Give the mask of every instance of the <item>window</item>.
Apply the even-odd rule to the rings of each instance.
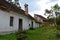
[[[10,26],[13,26],[13,17],[11,15],[10,20]]]
[[[29,25],[30,27],[30,24]]]

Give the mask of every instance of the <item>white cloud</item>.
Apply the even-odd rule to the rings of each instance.
[[[33,14],[38,14],[44,16],[44,10],[47,9],[51,9],[51,6],[53,6],[58,3],[60,6],[60,0],[50,2],[52,1],[50,0],[39,0],[35,3],[38,5],[36,5],[40,10],[32,12],[29,13],[33,16]]]
[[[40,11],[29,12],[34,18],[34,14],[43,15],[41,16],[48,17],[44,15],[44,11],[42,10],[38,10]]]
[[[41,10],[50,9],[51,7],[52,6],[58,3],[58,1],[52,2],[49,1],[51,0],[41,0],[37,2],[37,4],[39,7],[40,8],[41,6]]]

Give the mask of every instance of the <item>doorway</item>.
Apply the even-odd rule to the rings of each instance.
[[[22,19],[19,19],[19,30],[22,30]]]
[[[33,27],[33,21],[31,23],[32,25],[32,29]]]

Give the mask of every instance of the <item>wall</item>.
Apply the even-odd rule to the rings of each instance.
[[[0,10],[0,32],[6,32],[13,31],[17,31],[19,27],[19,19],[22,19],[22,29],[24,30],[28,30],[32,25],[31,21],[32,22],[33,21],[33,26],[34,28],[38,28],[39,27],[39,23],[37,23],[33,20],[32,19],[25,15],[20,14],[10,11],[11,12],[7,12]],[[13,26],[14,27],[10,27],[10,16],[13,16],[14,17]],[[30,27],[29,25],[30,23]]]
[[[19,26],[19,18],[23,20],[23,27],[22,25],[23,30],[25,30],[29,29],[29,20],[27,16],[20,14],[19,14],[12,12],[7,12],[0,10],[0,32],[11,31],[17,31]],[[13,16],[14,18],[13,27],[10,27],[10,16]]]
[[[32,27],[37,28],[41,27],[40,26],[40,23],[38,23],[34,21],[34,26]]]

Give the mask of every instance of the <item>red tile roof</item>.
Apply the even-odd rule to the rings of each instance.
[[[44,19],[46,19],[46,18],[40,15],[36,14],[33,14],[40,17]]]

